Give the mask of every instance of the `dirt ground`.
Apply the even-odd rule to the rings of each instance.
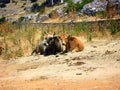
[[[84,51],[75,53],[70,52],[65,54],[58,55],[42,56],[44,55],[28,56],[19,58],[12,60],[1,60],[0,63],[0,90],[120,90],[120,40],[106,40],[108,39],[100,40],[95,39],[91,42],[85,42],[85,47]]]

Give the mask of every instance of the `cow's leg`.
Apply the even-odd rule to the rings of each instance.
[[[51,53],[50,48],[46,48],[44,54],[46,56],[50,55]]]
[[[80,50],[77,48],[72,49],[74,50],[70,50],[73,52],[78,52]]]

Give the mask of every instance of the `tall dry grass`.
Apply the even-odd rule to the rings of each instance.
[[[1,56],[0,59],[6,59],[6,60],[19,57],[23,56],[30,55],[30,52],[31,54],[33,48],[35,48],[35,47],[40,41],[41,34],[41,30],[37,29],[34,29],[36,28],[31,26],[19,27],[19,28],[15,26],[17,25],[13,25],[9,23],[4,23],[0,25],[0,46],[4,47],[4,51],[3,51]]]

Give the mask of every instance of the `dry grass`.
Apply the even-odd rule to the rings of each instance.
[[[16,29],[12,24],[10,28],[8,24],[8,27],[5,27],[6,23],[5,23],[2,25],[1,26],[0,30],[1,28],[0,35],[1,35],[0,38],[0,44],[3,48],[4,47],[5,50],[3,51],[0,59],[8,59],[6,60],[13,58],[21,57],[22,56],[29,55],[33,48],[38,44],[40,40],[40,36],[41,34],[40,30],[36,29],[30,26],[26,28],[28,29],[23,28],[19,29]],[[14,28],[11,28],[12,27]]]

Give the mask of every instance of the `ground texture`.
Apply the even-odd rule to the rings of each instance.
[[[120,40],[94,40],[92,42],[86,43],[85,42],[85,47],[84,51],[76,53],[69,52],[69,53],[59,55],[43,56],[44,55],[28,56],[19,58],[12,60],[1,60],[0,63],[0,90],[120,90]]]

